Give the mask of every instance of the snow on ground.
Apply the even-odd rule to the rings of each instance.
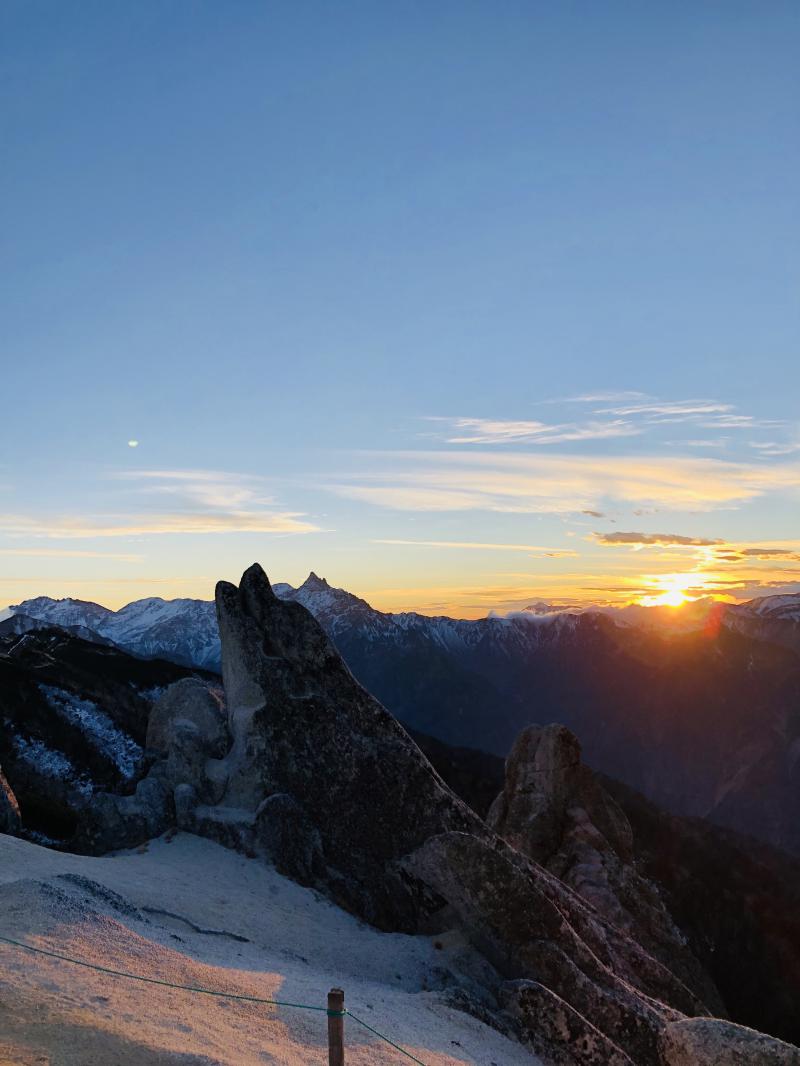
[[[189,834],[154,840],[143,850],[98,858],[59,853],[0,834],[0,934],[86,961],[178,983],[323,1006],[330,987],[343,986],[349,1008],[430,1066],[536,1066],[538,1060],[521,1046],[445,1003],[446,970],[478,974],[482,962],[453,933],[437,939],[381,933],[363,924],[318,895],[278,875],[271,867]],[[239,1002],[129,981],[0,944],[0,1064],[11,1066],[326,1066],[326,1014]],[[400,1066],[411,1061],[350,1020],[346,1021],[347,1066]]]

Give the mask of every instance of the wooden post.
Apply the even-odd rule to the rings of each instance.
[[[329,1066],[345,1066],[344,1039],[344,991],[338,988],[330,989],[327,1002],[328,1020]]]

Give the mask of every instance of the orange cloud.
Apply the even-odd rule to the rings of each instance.
[[[596,532],[591,535],[598,543],[608,546],[631,546],[635,548],[649,545],[662,546],[700,546],[705,547],[725,544],[723,540],[714,540],[687,536],[676,534],[667,534],[663,533],[647,534],[635,532],[623,532],[601,533]]]

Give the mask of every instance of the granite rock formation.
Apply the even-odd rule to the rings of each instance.
[[[663,1066],[800,1066],[800,1049],[750,1029],[717,1019],[691,1018],[668,1024],[660,1035],[659,1048]]]
[[[199,804],[218,802],[222,790],[217,770],[229,743],[224,713],[220,701],[204,682],[189,676],[170,685],[153,705],[147,725],[145,755],[150,764],[147,774],[138,781],[132,795],[123,795],[107,792],[96,795],[81,824],[77,840],[88,850],[96,852],[134,845],[161,833],[172,825],[195,829],[195,812]]]
[[[715,1013],[726,1013],[721,997],[696,958],[690,953],[684,936],[673,921],[654,883],[640,874],[635,865],[632,828],[625,814],[581,759],[580,741],[563,725],[552,724],[544,727],[530,726],[521,733],[507,758],[504,787],[487,814],[487,823],[514,848],[538,862],[590,903],[596,910],[681,977]]]
[[[333,898],[372,923],[387,928],[412,928],[425,905],[417,897],[418,887],[405,878],[396,861],[442,830],[481,832],[480,819],[445,787],[436,773],[396,720],[357,683],[316,621],[301,605],[276,598],[262,569],[254,565],[244,575],[239,588],[223,582],[217,586],[217,606],[223,651],[223,670],[231,748],[223,763],[227,779],[219,819],[232,823],[223,811],[245,811],[251,816],[256,851],[260,840],[279,866],[307,880],[309,864],[323,870],[320,883]],[[325,858],[295,855],[297,834],[284,834],[275,827],[288,810],[294,824],[314,826],[311,850]]]
[[[535,1028],[537,1047],[552,1043],[568,1017],[571,1031],[579,1031],[584,1063],[606,1063],[610,1048],[621,1062],[658,1063],[657,1036],[667,1022],[708,1012],[704,1003],[672,971],[555,876],[498,837],[448,789],[397,721],[357,683],[316,621],[301,605],[276,598],[262,569],[255,565],[244,574],[239,587],[221,582],[216,591],[231,749],[219,763],[220,802],[197,805],[194,826],[230,843],[268,854],[287,872],[316,887],[369,922],[387,929],[437,932],[458,926],[495,968],[497,1008],[516,1020],[521,1032]],[[532,1003],[553,1023],[548,1027],[530,1016]]]

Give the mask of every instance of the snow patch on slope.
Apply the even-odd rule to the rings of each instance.
[[[81,699],[70,692],[56,687],[40,684],[39,689],[52,709],[67,722],[78,727],[89,743],[115,765],[124,778],[130,780],[136,772],[142,757],[142,749],[134,740],[116,726],[110,717],[95,703],[87,699]]]
[[[87,778],[80,775],[71,761],[63,752],[48,747],[38,739],[24,737],[12,732],[11,739],[16,755],[44,777],[59,779],[74,786],[82,796],[89,798],[93,792],[92,784]]]

